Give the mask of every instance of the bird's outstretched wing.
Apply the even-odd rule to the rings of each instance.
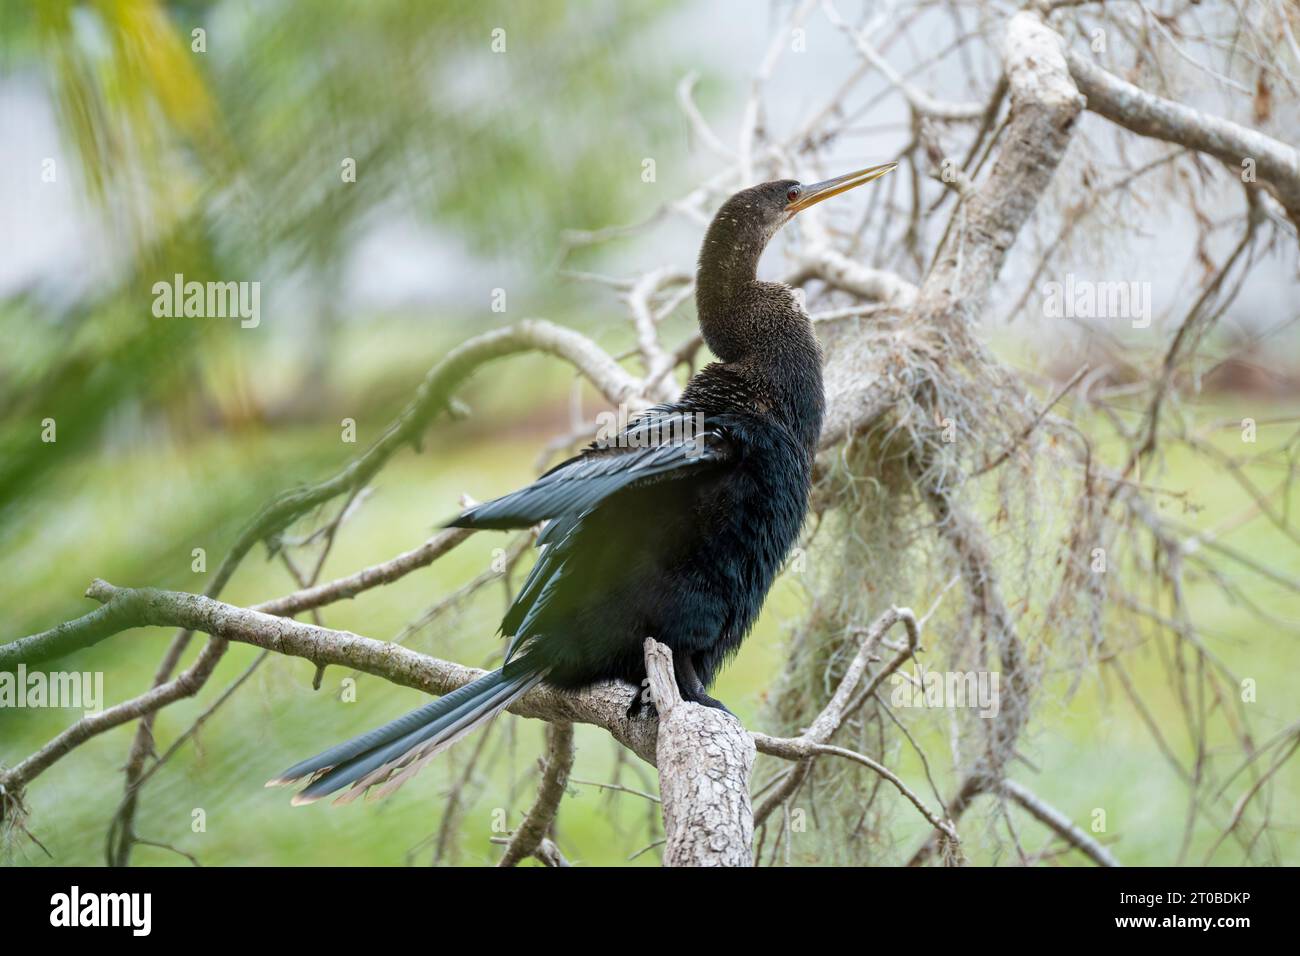
[[[701,429],[695,415],[686,411],[653,409],[634,422],[612,442],[596,444],[554,468],[523,489],[471,508],[447,525],[453,527],[500,530],[526,528],[545,520],[580,515],[613,493],[641,482],[678,477],[709,467],[715,467],[731,459],[735,448],[724,427]],[[560,534],[548,527],[546,537],[556,541]]]
[[[507,663],[532,633],[539,615],[548,607],[565,578],[583,522],[599,504],[617,492],[653,482],[674,480],[726,465],[735,459],[738,449],[724,424],[701,430],[697,416],[681,409],[654,408],[635,421],[613,442],[594,444],[581,454],[557,466],[523,489],[469,509],[448,526],[487,529],[523,529],[547,521],[536,543],[542,552],[502,621],[502,632],[511,637],[506,653]]]

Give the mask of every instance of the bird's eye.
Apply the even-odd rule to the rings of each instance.
[[[792,202],[798,198],[803,190],[798,186],[791,186],[787,192],[787,200]]]

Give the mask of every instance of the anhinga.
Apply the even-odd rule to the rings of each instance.
[[[542,553],[501,623],[510,640],[503,667],[392,722],[285,770],[271,785],[313,778],[293,803],[309,803],[350,785],[345,801],[380,783],[380,795],[395,789],[439,752],[483,723],[539,682],[574,690],[604,679],[620,679],[639,687],[645,675],[643,639],[653,637],[670,648],[683,699],[722,708],[706,691],[720,666],[743,642],[805,517],[824,406],[820,350],[811,321],[788,285],[757,280],[757,263],[771,237],[800,210],[886,174],[897,164],[887,163],[811,185],[783,179],[737,192],[721,206],[708,230],[699,255],[696,296],[702,337],[718,360],[691,378],[678,401],[645,411],[613,441],[598,442],[521,490],[469,509],[448,526],[482,529],[524,529],[546,521],[537,541]]]

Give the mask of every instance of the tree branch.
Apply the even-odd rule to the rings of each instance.
[[[152,589],[122,589],[97,579],[86,593],[112,609],[113,619],[127,627],[174,626],[308,660],[318,665],[346,665],[398,684],[441,696],[483,675],[484,671],[432,658],[401,646],[234,606],[200,595]],[[539,686],[511,706],[511,713],[545,720],[590,723],[603,728],[648,762],[654,763],[656,728],[654,720],[634,720],[626,716],[632,689],[610,681],[576,695]],[[152,712],[199,689],[218,659],[210,642],[193,666],[179,677],[136,698],[81,719],[29,757],[0,775],[0,785],[17,790],[89,737]]]
[[[457,528],[441,531],[419,547],[382,563],[327,583],[303,589],[283,597],[254,606],[253,610],[280,616],[291,616],[353,597],[369,589],[391,583],[413,571],[429,565],[469,537],[474,530]],[[109,601],[96,610],[46,631],[0,645],[0,671],[13,670],[19,663],[30,664],[89,647],[121,631],[137,626],[128,603]]]
[[[1065,54],[1070,72],[1080,91],[1087,97],[1087,109],[1135,133],[1192,148],[1220,159],[1240,176],[1243,171],[1243,160],[1254,159],[1258,180],[1270,188],[1300,231],[1300,150],[1257,131],[1149,93],[1113,75],[1078,53],[1070,51]]]
[[[1043,801],[1025,787],[1011,780],[1003,780],[1001,790],[1038,820],[1101,866],[1108,867],[1119,867],[1119,863],[1109,851],[1076,826],[1060,811]]]
[[[755,742],[735,717],[725,711],[682,700],[674,675],[672,651],[648,637],[644,643],[650,694],[660,719],[656,753],[666,839],[663,860],[665,866],[752,866],[753,817],[748,786],[755,753]]]
[[[913,657],[919,645],[920,631],[913,611],[907,608],[890,608],[867,628],[858,651],[846,670],[832,698],[803,734],[794,738],[777,738],[755,733],[755,743],[760,753],[797,761],[796,767],[766,799],[755,813],[755,823],[760,825],[801,786],[812,768],[813,758],[825,754],[847,757],[872,769],[892,784],[920,810],[929,822],[956,843],[956,829],[925,807],[918,797],[889,770],[865,755],[829,745],[830,740],[843,724],[881,684],[907,660]],[[908,644],[859,691],[859,687],[881,639],[895,624],[904,623],[908,637]]]
[[[498,866],[504,868],[514,866],[529,856],[538,855],[559,809],[560,802],[566,790],[574,760],[573,725],[563,720],[550,724],[548,731],[548,751],[537,798],[521,824],[514,833]]]

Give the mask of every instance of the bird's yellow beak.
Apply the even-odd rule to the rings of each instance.
[[[786,207],[792,215],[824,200],[876,179],[897,168],[898,162],[890,162],[850,173],[817,183],[801,187],[801,194]]]

